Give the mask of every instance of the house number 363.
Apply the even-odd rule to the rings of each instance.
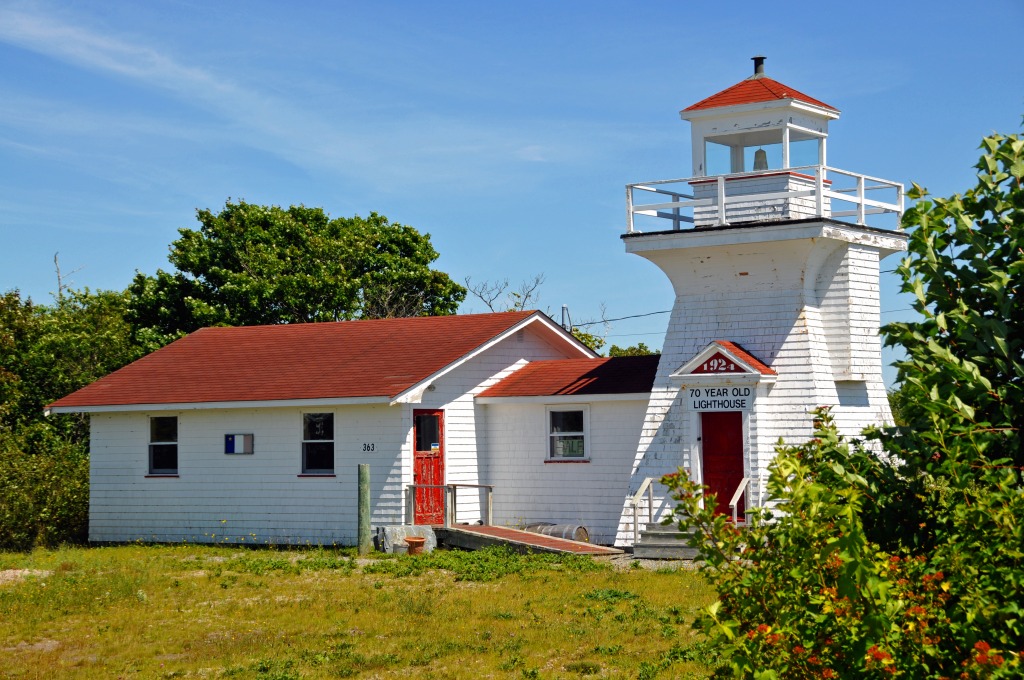
[[[363,452],[371,452],[375,450],[375,444],[373,443],[363,443],[362,448]]]

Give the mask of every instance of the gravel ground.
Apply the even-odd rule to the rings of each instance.
[[[0,570],[0,584],[15,582],[20,581],[29,576],[48,576],[51,572],[38,570],[18,569],[10,569],[6,570]]]
[[[650,570],[697,570],[697,564],[691,560],[645,559],[634,559],[630,553],[606,557],[595,557],[599,561],[610,563],[616,571],[626,571],[640,568]]]

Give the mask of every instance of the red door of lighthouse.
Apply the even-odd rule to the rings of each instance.
[[[717,493],[716,513],[731,515],[729,502],[743,478],[743,445],[742,412],[701,412],[702,469],[704,486],[709,487],[708,493]],[[741,499],[737,509],[737,517],[741,519],[744,515],[744,499]]]
[[[442,410],[414,410],[414,484],[444,486],[444,426]],[[417,488],[415,492],[415,503],[414,524],[444,524],[444,488],[433,488],[423,489]]]

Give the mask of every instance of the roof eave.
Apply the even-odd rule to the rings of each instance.
[[[490,339],[473,350],[398,393],[391,398],[390,404],[409,403],[420,403],[423,394],[429,385],[462,365],[466,362],[533,323],[539,323],[550,332],[560,339],[579,351],[583,358],[595,358],[599,356],[596,352],[582,343],[570,333],[555,323],[544,313],[537,311]]]
[[[209,409],[272,408],[287,407],[326,407],[351,405],[390,404],[390,398],[386,396],[362,396],[358,397],[334,397],[302,399],[259,400],[247,401],[152,403],[64,406],[49,405],[44,410],[44,415],[78,413],[107,413],[130,412],[175,411]]]
[[[727,116],[760,111],[767,109],[794,109],[830,119],[839,119],[841,112],[837,109],[821,106],[793,98],[783,98],[742,104],[694,109],[683,109],[679,113],[681,119],[691,121],[722,116]]]
[[[578,394],[538,395],[498,396],[478,396],[473,400],[479,404],[551,404],[574,403],[589,403],[619,401],[649,401],[651,393],[647,392],[622,393]]]

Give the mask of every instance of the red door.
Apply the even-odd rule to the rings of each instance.
[[[414,410],[414,484],[425,485],[444,485],[444,427],[442,410]],[[419,489],[415,490],[415,503],[414,524],[444,524],[444,488]]]
[[[716,513],[732,515],[728,503],[743,479],[743,447],[742,412],[701,412],[702,469],[704,486],[709,487],[708,493],[717,493]],[[737,518],[743,518],[745,499],[741,499],[737,508]]]

